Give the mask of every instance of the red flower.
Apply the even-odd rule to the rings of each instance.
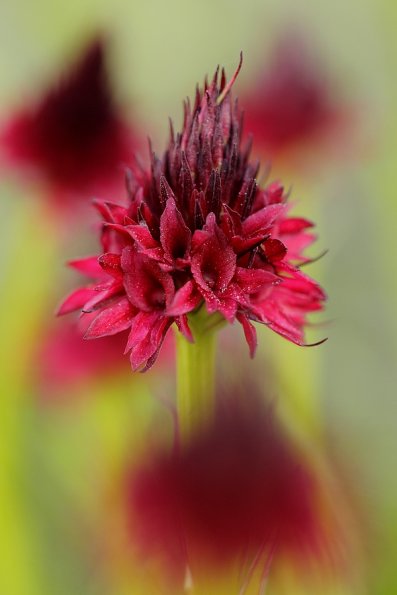
[[[109,190],[119,187],[120,167],[131,160],[134,140],[132,132],[122,118],[115,104],[108,81],[105,66],[105,48],[103,42],[95,41],[72,70],[66,75],[35,105],[17,112],[5,126],[1,134],[1,145],[7,159],[18,169],[31,170],[48,184],[50,192],[62,197],[89,195],[100,192],[102,196]]]
[[[248,564],[256,557],[265,562],[271,551],[291,555],[296,561],[325,553],[321,522],[316,515],[316,500],[318,496],[316,484],[276,424],[273,415],[248,399],[237,399],[217,417],[213,426],[205,432],[196,436],[180,451],[151,453],[147,464],[131,472],[127,482],[127,509],[131,524],[131,538],[143,555],[160,557],[168,569],[181,579],[187,566],[191,569],[194,581],[196,568],[224,565],[245,560]]]
[[[149,173],[136,166],[128,182],[130,204],[126,208],[110,203],[96,203],[104,221],[102,236],[103,255],[76,262],[72,265],[99,280],[99,284],[79,290],[67,298],[60,310],[62,314],[82,307],[84,312],[99,311],[87,333],[87,339],[107,335],[131,328],[126,351],[130,351],[133,370],[143,366],[147,369],[155,360],[167,330],[174,321],[188,339],[192,339],[186,315],[204,304],[209,313],[219,312],[229,323],[237,319],[242,325],[253,356],[256,346],[255,328],[250,321],[261,322],[297,344],[303,344],[303,329],[308,312],[321,310],[325,296],[320,287],[294,265],[308,261],[301,252],[315,238],[306,231],[312,225],[305,220],[288,217],[285,194],[281,185],[274,183],[262,189],[255,182],[259,166],[249,162],[249,147],[241,148],[240,113],[232,102],[230,91],[235,77],[227,84],[223,71],[219,83],[217,72],[211,83],[198,92],[193,109],[186,102],[183,132],[175,136],[172,129],[168,147],[161,161],[153,154]]]
[[[300,148],[309,143],[316,143],[330,133],[341,121],[341,111],[332,92],[332,88],[324,73],[301,39],[296,37],[283,38],[275,49],[271,64],[263,72],[256,86],[250,88],[243,100],[246,117],[245,122],[246,131],[254,136],[257,148],[261,147],[272,158],[283,152]]]
[[[38,346],[37,353],[34,361],[35,371],[38,377],[40,396],[46,401],[54,401],[62,394],[67,393],[68,398],[74,393],[70,389],[71,385],[93,378],[97,379],[108,374],[114,374],[115,370],[122,372],[128,368],[128,363],[121,355],[126,338],[122,333],[93,342],[87,342],[82,339],[82,332],[78,325],[68,322],[68,324],[59,324],[49,329],[43,339],[42,345]]]

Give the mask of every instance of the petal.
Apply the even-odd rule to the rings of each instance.
[[[279,277],[270,271],[262,269],[248,269],[241,267],[237,267],[236,272],[236,281],[243,291],[244,292],[250,294],[258,291],[265,286],[270,285],[278,281]]]
[[[314,225],[312,222],[303,218],[287,218],[279,223],[279,234],[295,234],[300,233],[305,229],[313,227]]]
[[[126,352],[131,350],[130,359],[132,367],[134,371],[145,365],[144,370],[148,369],[154,363],[167,331],[169,327],[173,322],[173,318],[164,317],[161,312],[139,312],[132,321],[131,328],[126,348]]]
[[[197,283],[204,291],[217,292],[225,290],[232,279],[235,273],[237,257],[230,245],[228,244],[222,231],[218,227],[216,232],[207,239],[197,250],[192,256],[191,269],[194,278]]]
[[[96,256],[88,257],[82,259],[74,260],[68,262],[68,266],[87,276],[95,279],[103,277],[103,272],[99,264],[97,255]]]
[[[179,258],[186,258],[189,252],[191,244],[191,233],[176,205],[174,198],[169,198],[160,219],[160,240],[166,256],[173,261]]]
[[[170,274],[162,270],[158,263],[152,260],[142,253],[137,252],[134,247],[128,247],[123,250],[121,260],[121,264],[124,274],[124,288],[131,303],[142,311],[150,312],[154,310],[163,310],[172,302],[175,292],[174,282]]]
[[[85,339],[93,339],[116,334],[125,330],[131,326],[132,319],[136,311],[132,307],[127,298],[122,298],[120,301],[116,302],[109,307],[101,311],[95,318],[90,325],[84,336]]]
[[[303,328],[295,322],[287,315],[283,312],[277,303],[267,300],[263,308],[262,312],[265,319],[264,322],[274,331],[295,344],[302,346],[303,344]]]
[[[202,300],[202,297],[198,291],[194,282],[193,281],[189,281],[177,291],[167,311],[167,315],[172,316],[179,316],[190,312],[196,308]]]
[[[264,234],[271,230],[277,219],[284,212],[286,208],[284,204],[273,204],[263,208],[251,215],[242,222],[243,236],[250,236],[258,233],[259,231]]]
[[[126,216],[128,216],[128,210],[124,206],[108,201],[102,201],[94,198],[93,203],[94,207],[96,208],[103,218],[105,222],[112,223],[123,223]]]
[[[238,313],[236,317],[238,321],[242,324],[245,337],[248,344],[250,351],[250,355],[252,359],[255,354],[257,346],[257,337],[256,330],[253,324],[248,319],[247,315],[240,313]]]
[[[150,249],[157,248],[159,245],[157,241],[153,237],[148,227],[144,223],[139,225],[132,225],[127,227],[128,232],[135,241],[144,249]]]
[[[263,243],[263,250],[265,255],[269,262],[274,262],[282,260],[286,256],[287,250],[286,246],[279,240],[270,238]]]
[[[82,309],[91,298],[96,295],[96,291],[92,288],[83,287],[76,290],[69,294],[59,307],[57,311],[57,315],[64,315],[74,311]]]
[[[186,314],[185,314],[181,316],[180,316],[175,319],[175,321],[179,330],[188,341],[192,343],[194,342],[194,339],[190,328],[188,322],[188,318]]]
[[[116,281],[112,281],[108,283],[101,286],[96,286],[95,291],[90,300],[84,304],[83,312],[88,313],[96,310],[103,307],[107,306],[109,302],[113,300],[123,289],[122,285]]]
[[[98,261],[100,266],[103,270],[106,273],[118,280],[122,280],[123,274],[121,267],[121,258],[120,254],[106,253],[99,257]]]

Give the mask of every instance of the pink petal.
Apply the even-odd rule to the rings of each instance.
[[[186,314],[180,316],[175,319],[175,321],[179,330],[189,342],[193,343],[194,339],[190,328],[188,322],[188,318]]]
[[[216,292],[225,290],[235,274],[237,256],[227,242],[223,232],[218,228],[217,233],[209,237],[198,249],[192,256],[191,269],[194,278],[198,285],[205,291]]]
[[[123,250],[121,260],[121,264],[124,274],[124,287],[130,302],[139,309],[146,312],[156,311],[165,309],[173,300],[175,292],[174,282],[170,274],[162,270],[157,262],[148,258],[145,254],[137,252],[134,247],[128,247]]]
[[[263,308],[263,313],[266,319],[266,323],[272,330],[294,343],[301,346],[303,345],[303,329],[298,325],[282,311],[276,303],[268,301]]]
[[[248,318],[246,314],[238,313],[236,317],[238,321],[242,324],[245,337],[248,344],[250,351],[250,355],[252,359],[255,354],[257,346],[257,337],[256,330],[252,323],[251,323]]]
[[[107,253],[99,257],[98,261],[103,271],[118,280],[121,280],[123,275],[121,267],[121,257],[119,254]]]
[[[281,222],[280,221],[279,228],[279,234],[296,234],[300,233],[305,229],[313,227],[314,225],[312,222],[303,218],[287,218]]]
[[[158,242],[154,239],[146,225],[132,225],[127,227],[127,229],[132,238],[144,249],[155,249],[159,246]]]
[[[92,257],[87,257],[82,259],[69,261],[68,264],[70,267],[87,276],[95,279],[103,276],[103,272],[99,264],[97,255]]]
[[[64,315],[74,311],[82,309],[85,305],[96,293],[93,288],[80,288],[74,291],[64,300],[60,306],[57,311],[57,315]]]
[[[271,285],[280,279],[273,272],[261,269],[248,269],[240,267],[237,267],[236,272],[236,280],[238,284],[244,292],[249,294],[258,291],[264,287],[262,286]]]
[[[89,301],[84,304],[83,313],[89,313],[102,307],[105,307],[108,303],[110,301],[122,291],[122,285],[118,282],[112,281],[109,283],[107,283],[101,286],[96,286],[94,293]]]
[[[130,327],[135,312],[127,298],[122,298],[120,301],[113,304],[109,307],[101,311],[95,318],[90,325],[84,336],[85,339],[94,339],[116,334],[125,330]]]
[[[94,207],[96,208],[103,218],[105,222],[112,223],[123,223],[126,216],[128,216],[128,212],[126,208],[119,204],[108,201],[103,201],[95,199],[93,202]]]
[[[263,248],[266,258],[271,262],[276,262],[282,260],[286,256],[287,250],[286,246],[278,239],[268,238],[263,244]]]
[[[243,234],[245,236],[250,236],[259,232],[266,234],[265,233],[271,230],[277,219],[284,212],[286,208],[284,204],[273,204],[263,208],[251,215],[242,222]]]
[[[191,241],[191,233],[176,205],[174,198],[169,198],[160,219],[160,240],[164,250],[165,254],[169,259],[174,260],[178,258],[186,258],[190,249]]]
[[[161,312],[139,312],[132,321],[131,326],[131,330],[128,339],[126,351],[131,350],[130,359],[133,370],[136,370],[145,364],[145,370],[153,364],[165,337],[166,332],[174,319],[164,317]]]
[[[177,291],[172,302],[167,310],[167,315],[172,316],[180,316],[192,311],[198,306],[202,299],[202,297],[198,291],[194,282],[193,281],[189,281]]]

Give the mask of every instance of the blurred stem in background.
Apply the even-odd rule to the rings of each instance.
[[[223,317],[218,314],[208,315],[204,307],[189,317],[189,324],[195,342],[189,342],[180,332],[176,333],[177,398],[177,406],[180,436],[183,443],[214,414],[215,404],[215,376],[216,338],[217,332],[224,322]]]

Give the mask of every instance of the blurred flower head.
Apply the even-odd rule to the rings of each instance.
[[[1,130],[0,145],[6,160],[19,172],[36,175],[46,185],[53,199],[87,198],[98,192],[103,196],[120,187],[119,181],[121,176],[120,168],[130,161],[136,140],[135,134],[124,120],[114,98],[106,70],[105,57],[106,49],[104,41],[98,39],[92,43],[74,66],[59,78],[58,82],[44,94],[40,100],[24,107],[9,118]]]
[[[99,312],[86,333],[87,338],[100,337],[131,329],[126,348],[134,369],[151,367],[156,358],[167,331],[174,322],[188,340],[193,340],[186,315],[205,305],[208,313],[215,314],[231,323],[236,320],[241,323],[252,355],[256,347],[255,329],[251,321],[263,323],[289,340],[300,345],[304,343],[303,332],[308,313],[322,309],[325,295],[322,289],[299,269],[299,265],[308,261],[302,252],[315,238],[309,230],[313,226],[308,220],[288,216],[287,197],[280,183],[273,183],[262,188],[257,185],[258,164],[249,161],[250,145],[242,147],[240,112],[231,97],[231,89],[238,70],[232,80],[227,82],[224,72],[198,90],[193,107],[186,101],[182,133],[175,135],[172,126],[168,147],[161,160],[152,153],[151,168],[147,171],[136,165],[128,178],[129,207],[101,202],[96,204],[104,221],[101,235],[102,255],[71,263],[75,268],[97,280],[96,284],[78,290],[67,298],[59,310],[62,314],[81,308],[86,312]]]
[[[102,378],[106,375],[124,371],[128,367],[122,353],[126,338],[122,333],[93,342],[84,341],[82,337],[82,329],[74,322],[58,320],[56,324],[47,329],[37,349],[34,363],[41,396],[47,401],[54,401],[63,393],[67,394],[69,399],[72,393],[70,387],[91,379]]]
[[[281,38],[274,49],[269,64],[263,64],[262,70],[259,74],[257,83],[247,89],[242,101],[245,112],[245,131],[253,135],[257,152],[262,151],[267,157],[272,159],[296,151],[301,151],[310,146],[318,148],[325,138],[340,128],[343,120],[341,106],[334,87],[329,79],[324,67],[313,54],[307,42],[302,35],[292,33]]]
[[[243,565],[242,582],[246,581],[256,564],[267,566],[272,556],[289,556],[299,564],[322,555],[324,547],[321,521],[318,517],[315,482],[302,459],[278,426],[272,412],[244,395],[240,395],[220,411],[213,425],[195,436],[183,449],[170,452],[162,450],[151,452],[147,463],[133,469],[127,481],[127,503],[132,539],[144,557],[161,559],[174,577],[182,580],[186,567],[190,568],[194,580],[196,569],[223,570],[231,564]]]

